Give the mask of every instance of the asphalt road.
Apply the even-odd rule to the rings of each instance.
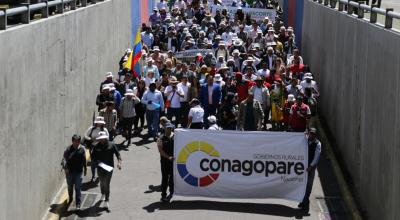
[[[99,201],[101,193],[97,184],[89,184],[90,169],[88,169],[88,176],[84,179],[82,208],[81,212],[76,212],[73,204],[62,215],[62,219],[110,219],[114,220],[141,219],[245,219],[327,219],[338,219],[342,220],[349,219],[350,214],[347,210],[341,198],[336,180],[332,171],[330,162],[323,153],[315,180],[311,200],[310,215],[304,215],[298,210],[296,202],[274,199],[245,199],[247,200],[202,198],[174,196],[171,204],[163,204],[159,202],[160,197],[159,186],[161,181],[159,157],[156,144],[138,137],[133,140],[134,145],[127,148],[120,148],[123,160],[123,168],[114,172],[111,183],[110,212],[105,211]],[[117,138],[116,143],[120,143],[121,139]]]

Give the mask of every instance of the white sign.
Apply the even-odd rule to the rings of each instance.
[[[188,50],[177,52],[175,53],[175,57],[178,59],[186,61],[194,61],[198,53],[202,54],[203,57],[208,53],[213,51],[210,49],[190,49],[192,50]]]
[[[276,12],[276,10],[274,9],[254,8],[242,8],[243,13],[246,14],[250,14],[252,19],[256,20],[257,21],[261,21],[266,17],[268,17],[271,22],[275,22]],[[213,15],[215,15],[217,9],[221,11],[224,9],[226,9],[229,15],[230,14],[235,14],[237,10],[237,7],[221,6],[216,5],[212,5],[211,7],[211,11]]]
[[[303,133],[273,132],[214,131],[202,130],[187,130],[177,129],[175,134],[174,157],[174,179],[176,195],[230,198],[279,198],[297,201],[301,201],[305,193],[307,178],[308,151],[307,140]]]

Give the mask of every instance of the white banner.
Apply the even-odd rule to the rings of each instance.
[[[196,56],[199,52],[203,57],[208,53],[213,51],[210,49],[190,49],[192,50],[188,50],[177,52],[175,53],[175,57],[180,60],[191,62],[191,61],[195,61]]]
[[[308,149],[306,137],[303,133],[273,132],[210,131],[206,130],[187,130],[177,129],[175,135],[174,157],[175,155],[174,170],[175,195],[229,198],[279,198],[297,201],[301,201],[305,193],[307,179]]]
[[[254,8],[242,8],[244,14],[250,14],[252,19],[253,19],[257,21],[261,21],[266,17],[268,17],[271,22],[275,22],[276,12],[276,10],[274,9]],[[216,5],[212,5],[211,7],[211,11],[213,15],[215,15],[217,9],[221,11],[224,9],[226,9],[228,13],[229,14],[233,15],[236,13],[237,9],[237,7],[222,6]]]

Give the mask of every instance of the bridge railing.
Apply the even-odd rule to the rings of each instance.
[[[370,23],[377,23],[378,19],[378,15],[385,16],[384,27],[388,29],[393,29],[393,19],[400,19],[400,13],[394,12],[394,8],[387,8],[385,9],[381,8],[377,5],[368,5],[366,1],[361,1],[339,0],[313,0],[313,1],[338,10],[339,11],[347,11],[348,14],[352,15],[356,14],[358,18],[363,19],[365,18],[365,11],[370,13],[369,19]]]
[[[6,9],[0,9],[0,30],[6,30],[8,26],[8,21],[9,17],[14,16],[21,16],[21,23],[25,24],[29,24],[31,20],[31,15],[36,12],[40,13],[42,18],[46,18],[52,15],[49,12],[49,8],[53,8],[55,7],[58,14],[63,14],[65,10],[67,5],[69,6],[69,10],[75,10],[79,7],[85,7],[91,4],[95,4],[98,2],[106,1],[104,0],[90,0],[90,2],[87,0],[54,0],[52,1],[43,1],[39,3],[34,4],[24,3],[20,5],[22,6]]]

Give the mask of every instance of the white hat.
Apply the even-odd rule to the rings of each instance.
[[[243,42],[241,41],[243,40],[238,39],[234,41],[234,46],[241,46]]]
[[[127,48],[126,51],[126,53],[131,53],[133,51],[129,48]]]
[[[305,79],[313,79],[313,77],[311,73],[309,72],[307,73],[305,73],[304,78]]]
[[[94,124],[106,124],[104,120],[104,117],[99,116],[97,117],[96,118],[94,122]]]
[[[213,115],[212,115],[207,118],[207,119],[209,123],[214,124],[215,124],[217,120],[215,116]]]
[[[111,89],[109,85],[108,84],[104,84],[102,88],[102,91],[106,90],[110,90]]]
[[[127,89],[125,93],[125,96],[130,95],[132,95],[133,97],[134,94],[132,89]]]
[[[114,83],[110,83],[109,85],[108,83],[108,86],[112,92],[113,91],[116,89]]]
[[[220,41],[218,45],[221,46],[225,46],[227,44],[223,41]]]
[[[290,102],[294,102],[296,100],[293,94],[289,94],[288,97],[287,101],[288,100]]]
[[[240,54],[240,51],[238,49],[234,49],[232,54],[236,54],[234,53],[239,54]]]
[[[154,46],[153,49],[153,51],[160,51],[160,50],[158,46]]]
[[[214,79],[215,82],[221,82],[223,80],[221,75],[219,74],[215,74]]]
[[[110,138],[109,137],[106,132],[102,131],[98,133],[100,134],[99,135],[96,139],[97,140],[106,139]]]
[[[151,58],[153,57],[149,57],[146,61],[146,62],[155,61]]]
[[[107,79],[109,77],[113,77],[113,76],[112,72],[107,72],[106,75]]]

